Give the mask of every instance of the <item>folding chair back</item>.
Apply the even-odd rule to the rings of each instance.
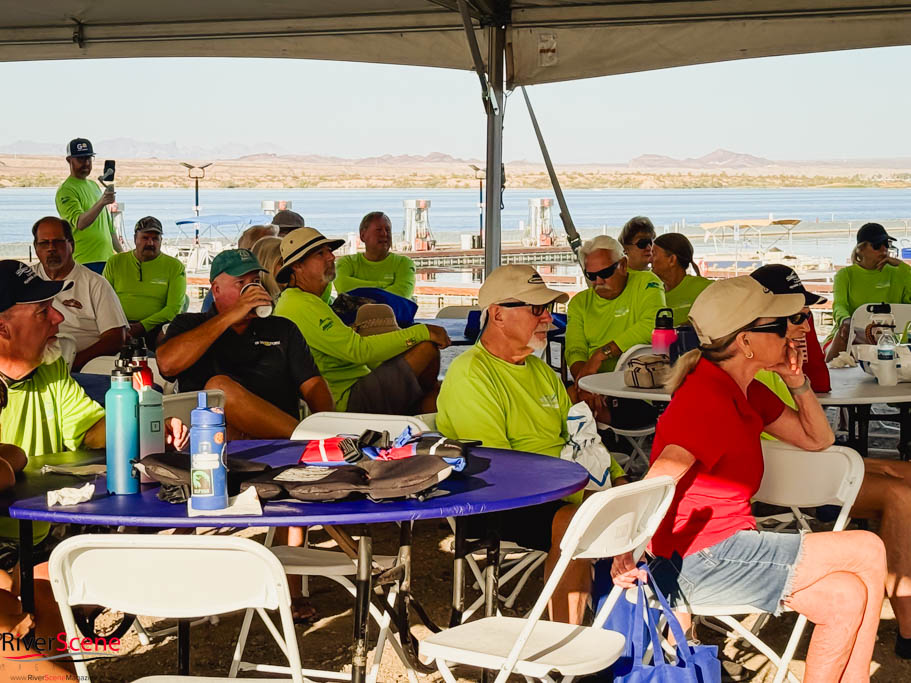
[[[358,435],[368,429],[380,431],[388,431],[392,436],[396,436],[408,426],[412,427],[413,431],[420,432],[430,431],[429,426],[419,418],[412,416],[341,412],[319,412],[308,416],[297,426],[291,436],[291,440],[305,440],[326,438],[342,434],[354,434]]]
[[[191,391],[171,394],[163,396],[163,413],[165,419],[176,417],[189,427],[191,423],[191,411],[197,407],[199,392]],[[207,395],[207,406],[225,408],[225,393],[219,389],[204,390]]]
[[[794,508],[804,508],[825,505],[836,505],[842,508],[833,530],[843,530],[847,524],[849,513],[863,481],[864,471],[863,460],[855,450],[841,446],[833,446],[821,451],[805,451],[795,446],[778,441],[763,441],[764,472],[762,481],[754,499],[763,503]]]
[[[865,329],[872,319],[873,313],[868,309],[878,303],[872,302],[858,307],[852,315],[846,348],[850,353],[854,344],[865,344],[866,340],[857,338],[856,331]],[[911,319],[911,304],[893,303],[886,305],[894,319],[896,337],[902,334]]]
[[[232,536],[122,535],[81,535],[66,540],[55,548],[50,557],[49,570],[54,596],[58,603],[69,641],[79,635],[71,610],[74,605],[99,605],[126,613],[165,618],[186,619],[230,612],[247,608],[279,610],[284,637],[283,651],[287,653],[294,681],[301,681],[301,666],[290,606],[290,593],[281,563],[270,550],[251,540]],[[76,662],[77,673],[89,679],[84,663]]]
[[[631,359],[652,353],[652,348],[650,344],[638,344],[627,349],[619,358],[615,367],[615,371],[623,371],[626,367]]]

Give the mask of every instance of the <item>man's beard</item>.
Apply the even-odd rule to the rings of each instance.
[[[61,256],[55,255],[46,255],[47,268],[56,270],[62,266],[63,260]]]
[[[547,346],[548,342],[547,338],[541,339],[537,336],[537,332],[532,334],[528,342],[527,341],[527,346],[532,349],[536,353],[544,350]]]
[[[50,364],[54,362],[62,356],[62,349],[58,339],[55,338],[48,341],[42,353],[41,362],[43,364]]]

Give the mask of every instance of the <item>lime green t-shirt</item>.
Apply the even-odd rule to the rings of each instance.
[[[623,351],[637,344],[650,344],[657,311],[666,305],[664,286],[658,277],[650,271],[630,271],[626,286],[621,294],[613,300],[604,299],[591,288],[578,293],[569,302],[567,314],[567,325],[565,337],[565,356],[568,367],[579,361],[587,361],[594,351],[612,341]],[[617,359],[612,357],[601,366],[601,372],[614,370]]]
[[[416,276],[414,262],[406,256],[390,252],[385,259],[376,262],[370,261],[361,253],[341,257],[336,264],[337,275],[334,284],[337,292],[342,293],[361,287],[370,287],[383,289],[394,294],[411,299],[414,294]]]
[[[558,457],[568,438],[567,417],[572,403],[558,375],[544,361],[533,355],[526,358],[524,364],[512,364],[493,355],[479,342],[454,359],[445,376],[438,399],[437,429],[449,438],[480,440],[485,447],[517,450]],[[610,474],[612,480],[624,475],[622,468],[613,459]],[[571,502],[582,502],[582,491],[566,498]]]
[[[834,325],[825,341],[832,339],[844,320],[851,317],[857,308],[868,303],[911,303],[911,267],[901,262],[899,266],[885,265],[882,270],[869,270],[855,264],[846,267],[838,271],[834,278],[832,311],[834,320]]]
[[[755,379],[766,386],[787,406],[795,410],[797,409],[796,403],[787,385],[778,373],[768,370],[760,370],[755,374]],[[760,437],[765,440],[775,440],[775,437],[763,432]]]
[[[185,303],[186,291],[186,278],[184,265],[177,259],[162,253],[150,261],[140,262],[132,250],[114,255],[108,261],[103,272],[104,277],[110,282],[120,300],[125,314],[130,322],[141,322],[146,332],[161,324],[169,322],[180,313]]]
[[[41,365],[25,379],[10,383],[7,405],[0,414],[0,441],[21,447],[29,458],[28,468],[40,467],[40,456],[80,448],[87,430],[104,417],[104,409],[89,397],[82,388],[70,375],[64,359],[60,358],[53,363]],[[0,517],[0,537],[18,538],[18,522]],[[33,530],[35,543],[46,535],[49,525],[36,522]]]
[[[673,325],[678,326],[688,323],[689,312],[696,297],[713,282],[706,278],[687,274],[681,282],[671,290],[665,292],[666,305],[673,310]]]
[[[321,375],[326,379],[338,411],[346,410],[351,386],[360,378],[370,373],[370,366],[375,366],[430,338],[429,331],[425,325],[417,325],[401,330],[365,337],[358,334],[344,323],[321,298],[293,287],[283,291],[276,305],[274,313],[290,320],[298,326],[310,349]]]
[[[55,201],[59,216],[69,222],[72,228],[75,245],[73,256],[77,263],[105,262],[115,253],[112,242],[112,237],[115,233],[112,217],[108,209],[104,207],[94,222],[81,231],[76,228],[79,216],[89,210],[101,197],[102,191],[94,181],[87,179],[83,180],[71,176],[66,179],[57,190]]]

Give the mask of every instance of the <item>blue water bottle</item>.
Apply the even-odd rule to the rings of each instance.
[[[226,445],[224,411],[219,408],[208,408],[207,403],[207,394],[202,390],[198,395],[198,406],[191,413],[190,445],[191,449],[191,492],[190,505],[195,510],[219,510],[228,506],[225,451]]]
[[[138,406],[138,396],[132,385],[132,374],[128,368],[114,367],[111,378],[111,386],[105,396],[107,491],[113,494],[134,494],[139,492],[139,478],[133,467],[133,462],[139,459]]]

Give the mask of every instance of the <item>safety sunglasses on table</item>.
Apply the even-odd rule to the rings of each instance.
[[[611,277],[619,265],[620,261],[618,261],[603,269],[595,272],[585,271],[585,275],[588,280],[593,282],[598,278],[605,279],[605,280]]]
[[[540,316],[546,311],[550,313],[553,311],[554,303],[552,302],[545,304],[531,304],[523,302],[507,302],[498,304],[498,305],[509,308],[530,307],[531,311],[534,316]]]

